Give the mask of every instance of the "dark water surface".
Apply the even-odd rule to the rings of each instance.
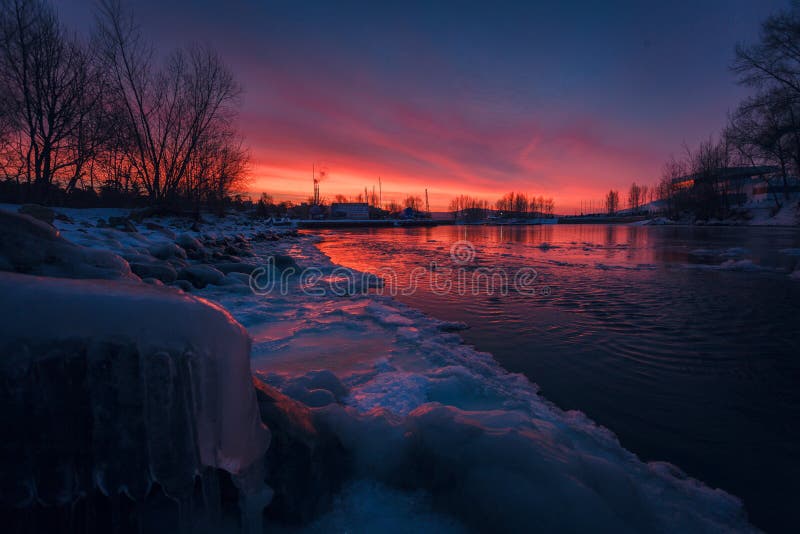
[[[742,497],[752,522],[768,531],[796,531],[800,521],[800,281],[788,274],[800,267],[800,230],[775,228],[673,227],[590,225],[500,227],[473,226],[324,232],[320,248],[338,264],[364,271],[397,271],[397,287],[406,287],[411,276],[418,281],[417,291],[396,298],[441,319],[466,322],[471,328],[461,334],[469,344],[491,353],[508,370],[523,373],[540,386],[543,395],[564,409],[579,409],[616,433],[624,446],[646,460],[667,460],[710,485]],[[472,273],[491,268],[507,274],[509,293],[501,295],[501,277],[493,279],[494,295],[486,292],[487,278],[475,285]],[[514,272],[536,270],[536,281],[522,294],[514,290]],[[449,277],[456,281],[451,291],[432,290],[429,283],[432,271],[440,284]],[[451,247],[461,241],[457,248],[459,263],[451,258]]]

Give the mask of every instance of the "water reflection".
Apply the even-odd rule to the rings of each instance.
[[[321,247],[335,262],[367,272],[389,267],[401,275],[417,268],[452,265],[451,244],[464,239],[476,248],[471,267],[536,268],[537,282],[551,288],[549,295],[439,294],[423,282],[415,293],[397,297],[442,319],[467,322],[471,327],[463,336],[478,348],[492,353],[507,369],[524,373],[541,386],[544,395],[564,408],[578,408],[617,433],[624,445],[646,458],[672,461],[700,479],[743,497],[753,520],[764,529],[784,530],[800,521],[796,480],[800,479],[800,432],[794,423],[800,415],[800,395],[795,387],[800,376],[798,317],[800,309],[800,282],[788,277],[799,263],[800,233],[794,229],[651,227],[597,225],[473,226],[328,232]]]

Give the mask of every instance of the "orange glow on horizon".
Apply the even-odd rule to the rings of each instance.
[[[424,197],[427,187],[431,210],[438,212],[447,211],[451,199],[463,194],[486,200],[493,206],[496,200],[510,191],[554,199],[557,214],[572,214],[579,210],[582,202],[594,201],[596,209],[600,205],[607,189],[600,189],[592,184],[588,185],[571,176],[554,174],[552,180],[557,187],[538,187],[534,184],[526,184],[522,181],[507,181],[505,185],[476,186],[471,181],[448,177],[425,179],[399,173],[379,173],[373,168],[362,169],[356,166],[335,165],[322,162],[329,174],[320,184],[322,198],[329,203],[338,193],[352,198],[364,193],[365,187],[371,194],[373,186],[376,194],[382,191],[382,201],[384,205],[392,201],[400,203],[409,195]],[[277,201],[306,202],[312,195],[312,163],[308,160],[301,163],[286,161],[279,165],[252,162],[247,192],[255,199],[263,193],[269,194]],[[628,191],[625,186],[617,186],[623,199]],[[639,179],[639,183],[650,183]],[[378,176],[382,184],[379,188]]]

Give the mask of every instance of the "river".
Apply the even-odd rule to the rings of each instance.
[[[789,274],[800,267],[800,230],[789,228],[752,228],[596,225],[549,225],[545,226],[452,226],[325,231],[320,247],[335,263],[362,271],[382,273],[389,283],[380,291],[398,290],[397,299],[440,319],[467,323],[461,337],[480,350],[490,352],[508,370],[522,373],[538,385],[543,396],[564,409],[578,409],[616,433],[623,445],[645,460],[664,460],[674,463],[690,475],[742,498],[751,520],[766,531],[789,531],[800,522],[800,390],[800,280]]]

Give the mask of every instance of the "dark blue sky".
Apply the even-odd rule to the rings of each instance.
[[[435,206],[441,208],[453,194],[468,192],[491,198],[507,188],[554,196],[560,208],[573,208],[581,199],[598,198],[610,187],[626,188],[632,180],[654,183],[667,156],[723,127],[726,115],[746,93],[728,70],[736,41],[753,42],[764,17],[789,5],[784,1],[709,1],[680,4],[632,2],[562,2],[552,6],[527,3],[340,2],[170,1],[143,0],[132,3],[146,34],[162,52],[190,42],[210,43],[221,52],[246,88],[241,122],[253,155],[253,189],[289,196],[301,189],[299,198],[307,196],[311,163],[323,162],[331,175],[322,193],[351,193],[372,185],[380,174],[389,193],[416,193],[428,186]],[[64,0],[56,4],[67,24],[84,30],[91,25],[92,0]]]

